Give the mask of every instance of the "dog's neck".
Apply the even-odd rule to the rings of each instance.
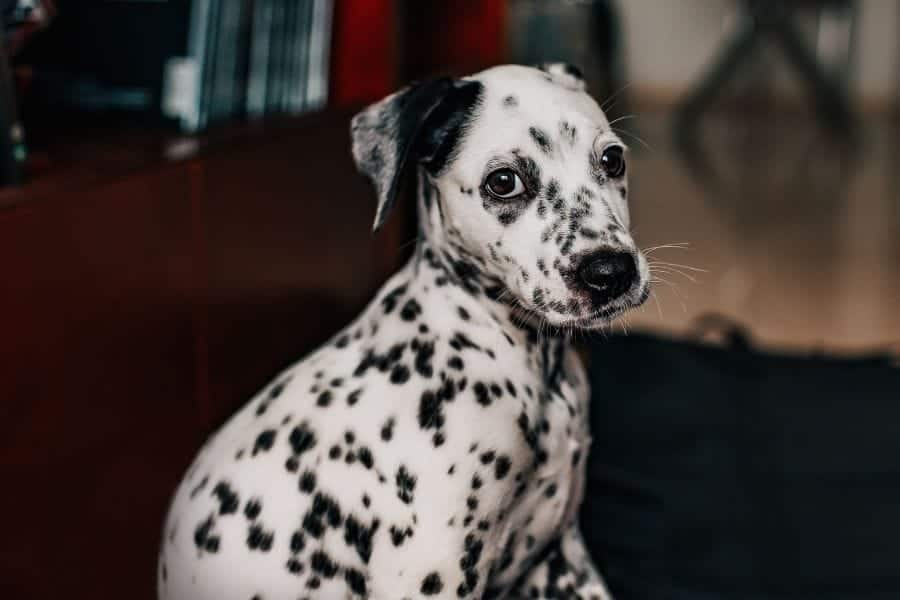
[[[569,334],[549,326],[517,306],[517,301],[500,279],[488,273],[486,259],[467,250],[444,226],[439,191],[430,182],[424,173],[420,173],[417,184],[417,204],[419,227],[417,245],[409,266],[414,276],[424,285],[434,285],[433,293],[446,296],[450,303],[456,298],[465,298],[467,306],[478,312],[482,318],[495,321],[498,327],[524,347],[537,354],[537,361],[545,372],[546,380],[552,385],[557,380],[565,352],[571,342]]]

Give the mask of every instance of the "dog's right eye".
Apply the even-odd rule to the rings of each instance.
[[[489,174],[485,182],[485,189],[493,196],[500,199],[508,199],[513,198],[521,194],[525,191],[525,186],[516,172],[511,169],[503,168],[495,171]]]

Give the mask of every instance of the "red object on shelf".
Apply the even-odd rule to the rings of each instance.
[[[379,99],[392,91],[397,83],[396,60],[396,30],[392,0],[345,0],[335,5],[332,57],[331,90],[332,105],[338,107],[358,106]]]

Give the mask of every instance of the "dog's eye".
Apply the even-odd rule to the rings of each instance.
[[[601,166],[606,175],[611,178],[619,178],[625,173],[626,167],[623,148],[617,145],[613,145],[604,149],[601,155]]]
[[[523,193],[525,189],[524,185],[517,173],[511,169],[503,168],[492,172],[486,179],[485,186],[488,192],[495,197],[502,199],[509,199],[517,196]]]

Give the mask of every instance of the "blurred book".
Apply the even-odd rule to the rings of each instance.
[[[162,97],[163,114],[178,120],[185,131],[197,131],[216,123],[245,117],[258,118],[274,114],[298,114],[323,108],[327,100],[329,51],[332,37],[333,0],[192,0],[186,56],[174,56],[167,62]]]
[[[17,77],[27,82],[22,105],[27,129],[53,132],[76,123],[175,123],[185,131],[195,132],[214,124],[278,114],[296,114],[324,107],[327,95],[333,0],[56,0],[51,4],[27,0],[39,8],[17,17],[33,21],[55,12],[51,25],[13,57]]]

